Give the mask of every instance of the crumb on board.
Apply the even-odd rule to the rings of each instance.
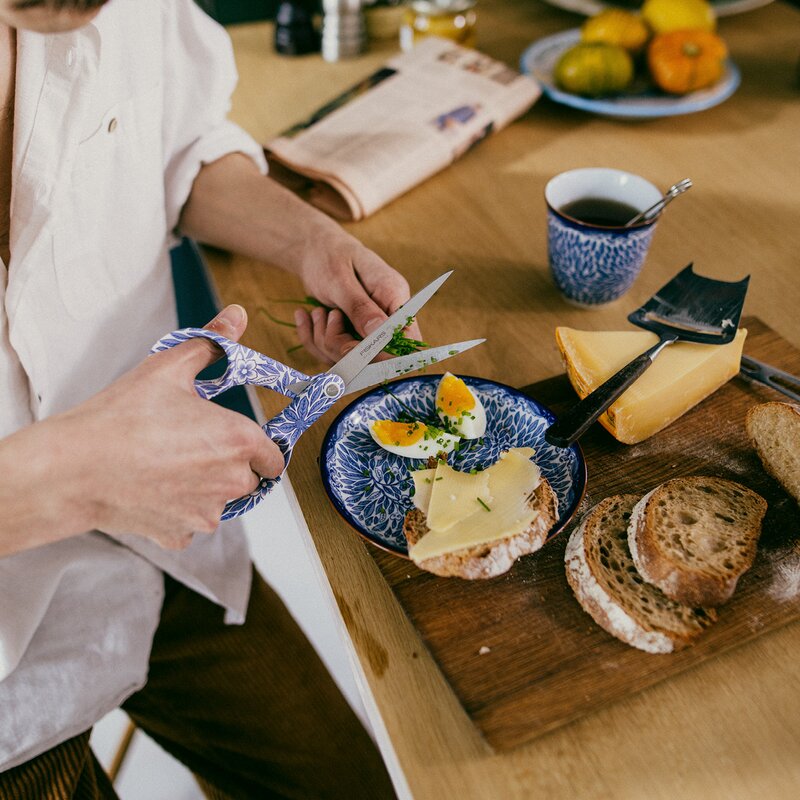
[[[791,601],[800,596],[800,540],[792,546],[777,553],[773,556],[773,580],[769,590],[769,595],[774,599],[780,601]]]
[[[491,648],[488,648],[490,647],[483,645],[485,646],[481,646],[478,652],[479,655],[485,655],[491,652]]]

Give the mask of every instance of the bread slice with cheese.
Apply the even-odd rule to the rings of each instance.
[[[640,498],[636,495],[617,495],[605,499],[591,509],[570,536],[565,555],[567,579],[580,605],[604,630],[629,645],[650,653],[668,653],[691,645],[717,617],[713,609],[692,608],[669,599],[657,588],[645,582],[635,568],[628,545],[627,530],[632,510]]]
[[[752,407],[748,412],[746,419],[747,432],[766,470],[800,503],[800,407],[784,402],[768,402]]]
[[[641,442],[672,423],[738,373],[746,331],[739,328],[733,341],[722,346],[679,341],[666,348],[646,371],[601,415],[598,421],[620,442],[630,444]],[[556,327],[555,337],[569,380],[580,398],[585,397],[630,361],[657,342],[659,338],[651,332],[639,330],[619,331],[583,331],[565,327]]]
[[[443,577],[459,577],[470,580],[491,578],[507,572],[519,557],[536,551],[543,545],[550,530],[558,518],[558,503],[553,489],[530,458],[534,452],[528,448],[515,448],[503,454],[495,465],[475,474],[457,472],[442,462],[435,469],[421,470],[414,474],[415,490],[414,507],[407,512],[403,527],[412,560],[422,569]]]
[[[641,576],[675,601],[692,606],[719,606],[730,598],[740,577],[753,563],[767,504],[758,494],[735,482],[715,477],[691,476],[669,480],[645,495],[633,509],[628,531],[628,540],[633,562]]]

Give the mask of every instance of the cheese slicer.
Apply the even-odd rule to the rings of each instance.
[[[740,366],[740,376],[750,381],[755,381],[767,386],[787,396],[796,402],[800,403],[800,377],[784,371],[745,355],[742,355]]]
[[[630,362],[570,409],[545,431],[547,443],[559,447],[567,447],[577,440],[624,391],[646,371],[656,357],[665,347],[678,341],[723,345],[732,341],[736,335],[750,277],[734,282],[722,281],[697,275],[690,263],[646,302],[628,316],[628,320],[635,325],[655,333],[659,338],[658,342]]]

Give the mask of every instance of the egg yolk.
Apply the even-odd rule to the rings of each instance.
[[[437,397],[437,406],[446,416],[458,416],[465,411],[469,411],[475,407],[475,399],[465,382],[456,376],[448,375],[442,379]]]
[[[409,445],[415,443],[423,438],[426,430],[426,425],[417,422],[407,423],[388,420],[378,420],[372,424],[372,429],[377,438],[383,443],[388,445],[403,446]]]

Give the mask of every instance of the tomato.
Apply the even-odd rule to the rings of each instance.
[[[722,39],[714,33],[697,30],[685,30],[660,34],[652,40],[648,49],[648,66],[654,82],[664,91],[674,94],[683,94],[712,85],[718,81],[723,73],[725,60],[727,56],[727,47]]]

